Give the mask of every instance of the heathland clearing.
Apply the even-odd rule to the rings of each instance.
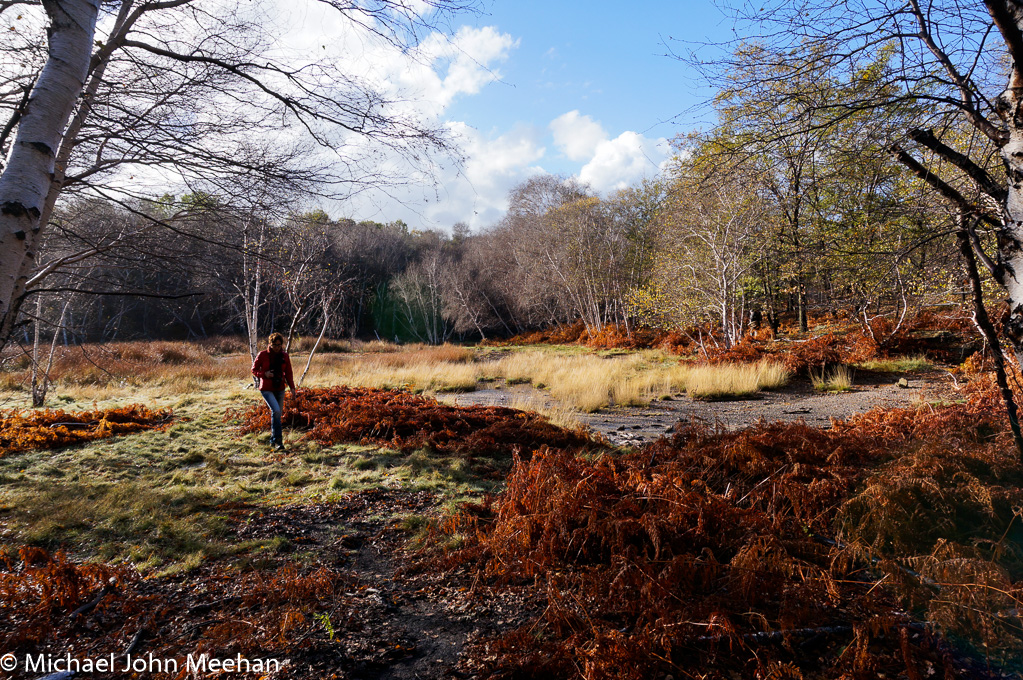
[[[822,393],[803,376],[761,391],[751,400],[694,400],[683,391],[694,368],[663,352],[588,352],[569,348],[483,349],[373,346],[317,357],[297,407],[316,395],[347,401],[350,415],[328,427],[308,420],[286,430],[287,453],[270,452],[265,431],[241,434],[240,420],[261,416],[257,393],[247,385],[248,358],[231,354],[164,361],[185,352],[121,347],[117,360],[85,382],[82,369],[57,376],[52,399],[68,411],[107,409],[135,402],[174,411],[167,429],[93,441],[68,448],[14,452],[0,457],[1,501],[8,601],[31,605],[62,622],[48,633],[7,617],[2,631],[23,648],[58,653],[120,653],[138,630],[147,631],[140,651],[173,658],[198,651],[189,631],[207,630],[208,639],[244,654],[290,658],[284,677],[442,677],[450,670],[480,677],[517,668],[555,671],[589,649],[586,635],[565,635],[585,612],[592,618],[588,634],[605,641],[631,614],[622,605],[654,596],[642,581],[692,586],[676,566],[684,564],[733,594],[710,607],[732,618],[733,632],[681,631],[680,645],[702,645],[701,663],[737,671],[807,664],[800,652],[766,651],[757,640],[807,615],[823,621],[814,663],[835,670],[855,662],[838,653],[847,644],[861,645],[859,627],[885,617],[891,635],[878,628],[858,658],[886,670],[948,663],[974,668],[968,656],[940,657],[942,638],[920,637],[918,625],[932,620],[960,634],[979,621],[1008,636],[992,657],[1013,664],[1013,634],[997,618],[1012,609],[1023,558],[1012,508],[1021,501],[1019,464],[1003,454],[1004,437],[973,392],[955,393],[951,377],[918,363],[906,374],[858,371],[851,392]],[[518,405],[592,427],[592,443],[537,427],[543,420],[495,408],[451,409],[431,400],[431,390],[450,403]],[[607,652],[650,648],[642,667],[651,673],[666,652],[659,623],[641,618]],[[944,590],[941,598],[905,581],[907,567],[937,583],[968,562],[993,590]],[[99,596],[105,613],[88,645],[71,634],[76,623],[66,614]],[[514,455],[471,435],[487,427],[522,428],[530,434]],[[641,606],[703,625],[719,619],[656,598]],[[634,565],[619,594],[593,590],[587,572],[609,584],[622,558]],[[706,535],[704,553],[693,553],[687,517],[726,522]],[[75,572],[76,591],[63,580],[46,603],[32,601],[35,585]],[[91,575],[93,561],[113,570],[120,586],[109,592]],[[406,388],[403,393],[320,389],[342,383]],[[872,413],[823,430],[815,427],[881,405],[913,408]],[[816,615],[803,611],[830,579],[836,584]],[[792,592],[792,610],[753,593]],[[27,393],[7,389],[6,408],[25,408]],[[717,656],[717,635],[744,651]],[[47,558],[23,545],[67,552],[68,558]],[[755,425],[760,419],[808,423]],[[17,385],[18,373],[7,372],[5,386]],[[748,612],[760,612],[761,624],[745,621]]]

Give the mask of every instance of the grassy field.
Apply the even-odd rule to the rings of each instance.
[[[401,453],[367,446],[345,445],[326,447],[287,434],[288,456],[273,456],[267,445],[269,434],[238,436],[236,423],[224,419],[225,411],[252,403],[259,393],[226,384],[212,384],[184,395],[158,397],[139,390],[94,401],[101,408],[139,400],[174,409],[175,421],[167,430],[99,441],[68,449],[32,451],[0,458],[0,506],[3,510],[6,541],[72,549],[82,558],[130,562],[141,569],[155,568],[162,572],[192,568],[208,557],[252,555],[274,549],[277,541],[232,544],[224,529],[223,508],[244,502],[273,505],[331,502],[347,492],[380,487],[433,491],[452,501],[493,491],[496,482],[476,477],[462,458],[430,455],[424,452]],[[76,401],[61,406],[74,409]]]
[[[63,450],[38,450],[0,458],[0,507],[3,511],[5,541],[71,549],[82,558],[131,563],[140,569],[166,573],[193,568],[207,558],[232,557],[247,559],[281,547],[279,541],[233,543],[224,528],[223,508],[241,503],[284,504],[329,502],[348,492],[376,488],[437,492],[448,505],[496,491],[501,483],[478,469],[509,469],[510,460],[475,461],[474,467],[461,458],[422,451],[404,453],[349,443],[326,447],[288,432],[288,456],[273,456],[267,447],[269,433],[239,436],[237,423],[224,415],[261,401],[248,378],[249,360],[245,354],[218,354],[218,347],[173,343],[114,343],[69,350],[57,357],[48,405],[69,411],[117,408],[133,403],[174,411],[174,422],[167,430],[103,440]],[[527,382],[550,392],[555,406],[521,400],[512,407],[540,412],[558,425],[578,427],[577,414],[617,405],[632,406],[687,390],[702,399],[740,396],[783,385],[788,376],[778,365],[691,367],[658,351],[594,353],[559,347],[478,352],[466,347],[395,346],[384,343],[364,343],[316,356],[304,385],[311,387],[342,384],[433,393],[473,390],[480,385]],[[30,406],[25,363],[13,360],[3,374],[0,408],[21,410]],[[298,352],[292,357],[296,375],[301,375],[306,357]]]
[[[186,345],[171,355],[156,348],[121,348],[103,368],[65,358],[58,366],[48,405],[69,411],[117,408],[133,403],[174,410],[174,423],[166,430],[102,440],[62,450],[38,450],[0,457],[0,496],[5,542],[69,548],[81,558],[130,563],[143,570],[156,569],[160,574],[193,568],[207,558],[257,555],[280,548],[280,540],[233,544],[225,529],[223,508],[242,503],[275,505],[329,502],[348,492],[373,488],[434,491],[450,502],[495,491],[497,482],[475,475],[463,459],[419,452],[401,453],[375,447],[348,444],[326,447],[300,438],[298,433],[286,433],[287,456],[274,456],[268,448],[269,433],[240,436],[237,422],[224,415],[262,401],[247,377],[249,364],[247,356],[210,356]],[[349,355],[319,355],[306,381],[310,385],[341,383],[352,367],[359,367],[357,383],[378,386],[403,384],[408,365],[422,365],[439,355],[426,348],[413,354],[390,351],[369,353],[361,360],[352,361]],[[0,403],[4,409],[28,409],[30,396],[22,387],[23,372],[7,372]],[[445,374],[448,354],[433,363],[439,374]],[[293,358],[298,372],[304,364],[303,355]]]

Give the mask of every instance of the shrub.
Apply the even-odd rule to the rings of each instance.
[[[587,458],[548,448],[515,463],[506,491],[491,503],[466,507],[445,529],[467,537],[461,550],[441,558],[443,564],[465,566],[495,586],[530,583],[544,594],[536,600],[538,615],[520,628],[484,641],[472,650],[483,676],[639,678],[697,670],[708,677],[916,677],[958,673],[963,664],[942,641],[919,631],[905,607],[919,606],[932,620],[994,653],[1018,654],[1023,637],[1009,620],[1023,594],[1013,576],[1022,566],[1007,537],[1023,499],[1023,469],[992,409],[998,394],[986,383],[972,384],[967,404],[873,411],[820,430],[801,423],[762,424],[732,433],[695,423],[632,454]],[[940,594],[892,560],[897,557],[939,582]]]
[[[451,406],[441,404],[435,400],[403,392],[351,387],[332,387],[319,389],[302,389],[285,407],[285,425],[308,431],[307,437],[324,445],[346,442],[377,444],[405,451],[428,447],[436,451],[489,456],[506,455],[520,450],[524,456],[544,444],[572,450],[601,446],[581,429],[567,430],[553,425],[540,415],[497,406]],[[241,415],[243,433],[268,430],[270,425],[269,410],[255,403]],[[236,413],[230,412],[227,417],[238,417]]]

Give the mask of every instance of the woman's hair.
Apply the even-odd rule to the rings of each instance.
[[[284,336],[278,332],[273,332],[268,338],[268,345],[272,345],[276,340],[280,340],[283,345],[284,340]]]

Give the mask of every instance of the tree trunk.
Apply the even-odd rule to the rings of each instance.
[[[1004,271],[1002,283],[1008,295],[1009,315],[1004,326],[1006,335],[1011,341],[1018,360],[1023,358],[1023,92],[1019,86],[1023,83],[1011,82],[1009,88],[1003,93],[998,102],[1007,112],[1009,135],[1009,140],[1000,150],[1005,165],[1008,182],[1002,229],[999,235],[999,259]],[[1017,64],[1014,70],[1014,81],[1020,77],[1017,72],[1023,65]]]
[[[19,123],[18,132],[0,180],[0,347],[11,337],[28,276],[34,265],[43,212],[53,181],[56,153],[60,145],[63,132],[86,81],[100,2],[95,0],[44,0],[43,5],[50,21],[47,61],[34,87]]]
[[[1013,392],[1008,383],[1005,360],[996,331],[987,313],[983,298],[983,290],[970,238],[964,224],[966,218],[960,214],[956,218],[959,226],[957,237],[964,260],[966,272],[970,281],[974,306],[974,322],[987,342],[991,350],[995,368],[997,382],[1004,401],[1012,435],[1019,455],[1023,458],[1023,439],[1018,418],[1018,412]]]
[[[304,370],[298,381],[297,386],[301,387],[306,376],[311,366],[311,363],[315,354],[328,326],[330,319],[328,298],[325,298],[323,302],[323,323],[319,334],[308,356]]]
[[[51,341],[45,369],[40,370],[40,358],[39,354],[40,344],[40,329],[42,309],[41,298],[37,308],[37,317],[35,321],[35,334],[32,358],[32,381],[31,390],[33,407],[38,408],[44,406],[50,383],[50,373],[52,369],[56,348],[61,330],[65,328],[65,320],[74,297],[73,293],[64,303],[60,317],[54,331]]]
[[[808,333],[808,327],[807,297],[805,284],[801,277],[798,281],[797,300],[797,309],[798,325],[800,333]]]

